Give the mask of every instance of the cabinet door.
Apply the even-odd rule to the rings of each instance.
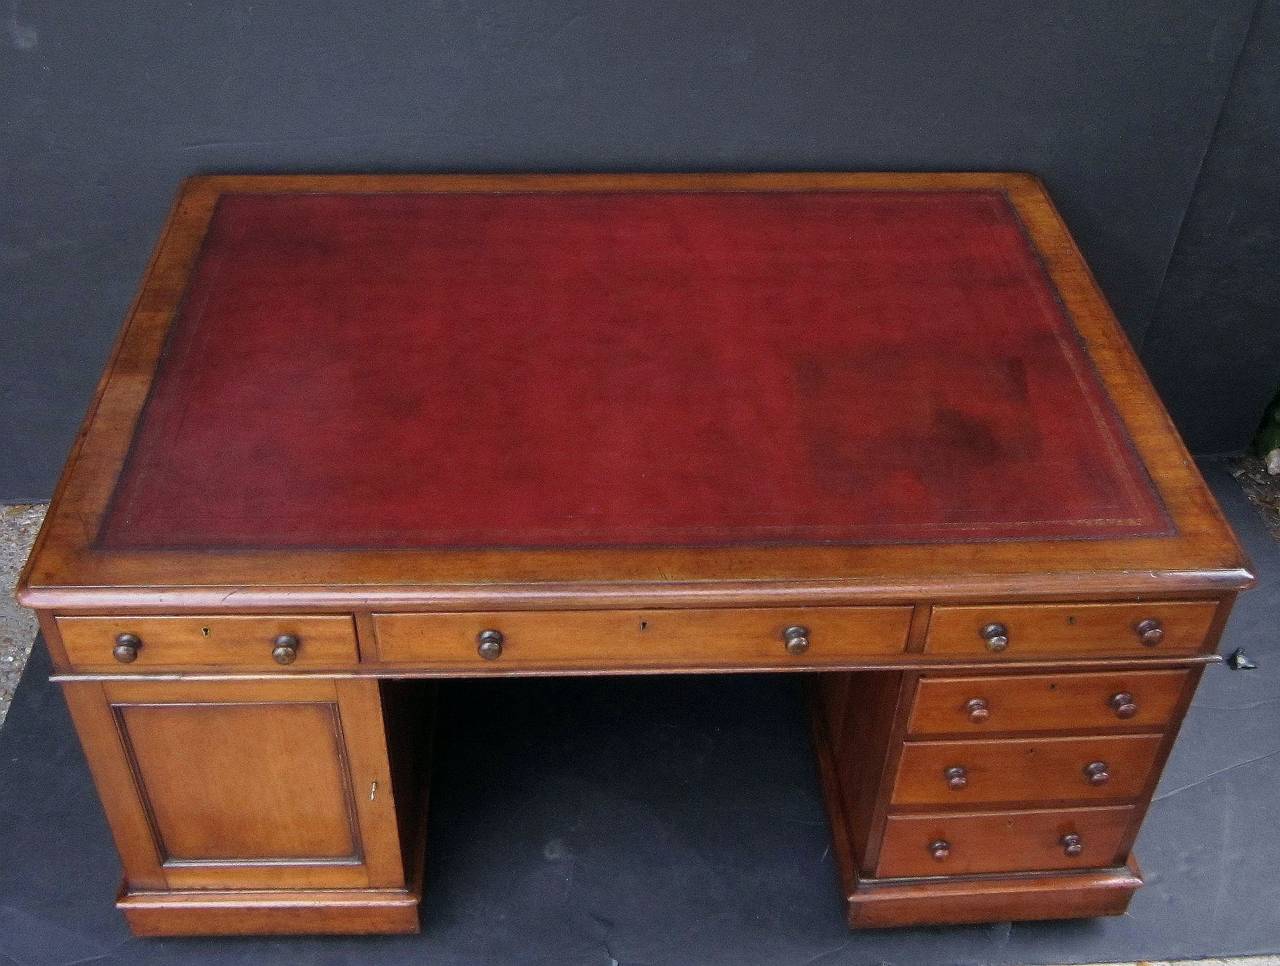
[[[133,888],[327,888],[401,887],[404,879],[378,686],[376,681],[294,679],[289,681],[68,683],[66,692]]]

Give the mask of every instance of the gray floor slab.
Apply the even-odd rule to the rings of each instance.
[[[17,604],[12,595],[17,579],[43,518],[46,505],[0,505],[0,726],[4,721],[14,692],[26,663],[36,629],[34,614]]]

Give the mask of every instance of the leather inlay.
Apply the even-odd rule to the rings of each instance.
[[[200,549],[689,546],[1084,538],[1167,533],[1170,523],[1013,209],[993,190],[510,194],[232,194],[219,201],[97,544],[108,550]]]

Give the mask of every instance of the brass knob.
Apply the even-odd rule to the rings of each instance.
[[[1000,623],[990,623],[981,628],[980,635],[986,642],[987,648],[994,652],[1000,652],[1006,649],[1009,643],[1009,633],[1007,627]]]
[[[1084,768],[1083,772],[1089,784],[1099,786],[1107,783],[1111,777],[1109,773],[1107,764],[1102,761],[1096,761],[1088,763]]]
[[[131,663],[137,659],[139,649],[143,646],[140,638],[134,634],[126,632],[119,634],[116,638],[112,654],[119,663]]]
[[[492,661],[498,659],[503,652],[504,636],[500,631],[493,629],[487,629],[480,632],[477,637],[477,652],[483,659]]]
[[[944,861],[949,857],[951,845],[945,840],[939,839],[929,843],[928,850],[936,861]]]
[[[808,627],[800,625],[793,625],[784,629],[782,636],[786,650],[790,654],[796,656],[803,654],[808,650],[810,644]]]
[[[1160,621],[1153,618],[1148,618],[1136,623],[1135,629],[1143,645],[1153,647],[1159,644],[1164,636],[1164,631]]]
[[[1128,692],[1120,692],[1113,695],[1109,700],[1109,704],[1119,718],[1126,719],[1134,717],[1138,710],[1133,695]]]
[[[1074,858],[1082,854],[1084,848],[1081,836],[1077,834],[1072,833],[1063,835],[1060,840],[1060,843],[1066,856]]]
[[[963,789],[967,786],[967,771],[965,767],[961,766],[952,766],[944,769],[944,776],[950,789],[956,791]]]
[[[988,701],[983,698],[972,698],[966,703],[965,708],[968,717],[971,722],[977,724],[985,723],[990,717],[990,710]]]
[[[300,642],[299,638],[292,634],[281,634],[274,639],[274,646],[272,652],[272,656],[275,662],[281,665],[290,665],[296,660]]]

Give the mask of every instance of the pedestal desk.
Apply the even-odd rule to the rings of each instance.
[[[38,615],[125,868],[118,904],[138,934],[416,931],[435,679],[466,676],[790,671],[810,675],[815,739],[849,923],[859,927],[1120,914],[1142,881],[1130,849],[1202,669],[1211,660],[1235,593],[1252,580],[1242,555],[1039,181],[1023,174],[775,174],[674,176],[237,176],[193,178],[183,186],[79,437],[18,594]]]

